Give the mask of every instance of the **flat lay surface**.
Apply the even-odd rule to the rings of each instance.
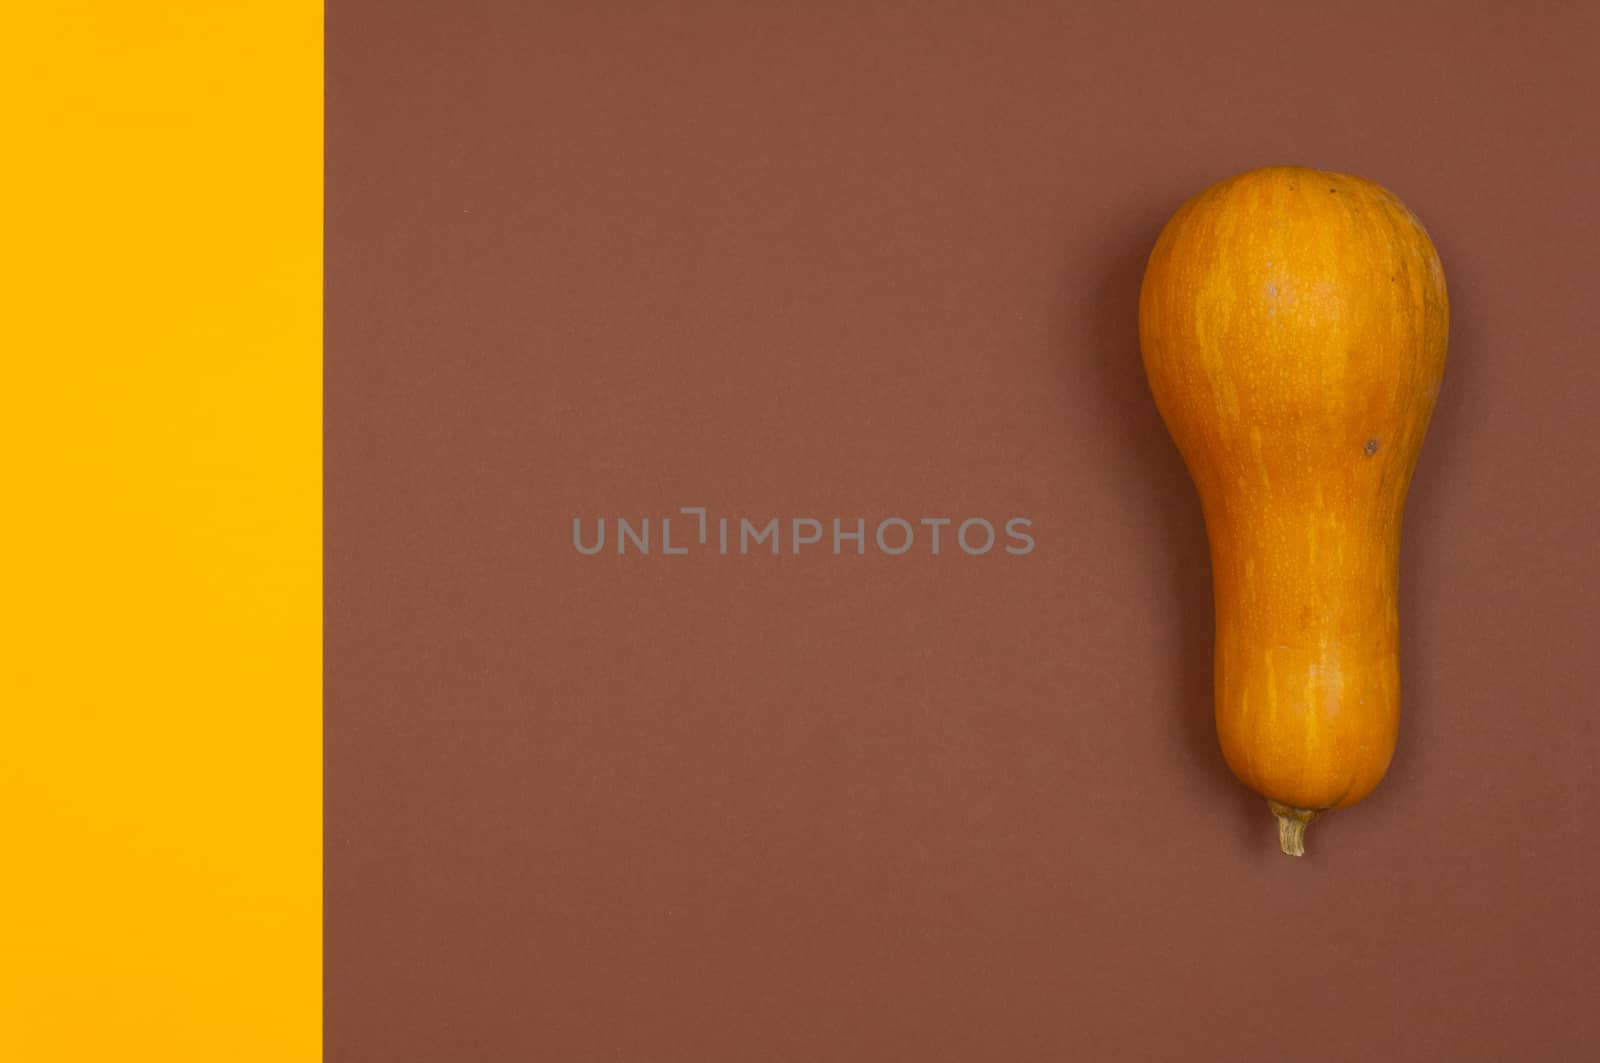
[[[1587,805],[1596,767],[1597,365],[1599,23],[1588,5],[936,4],[396,4],[338,0],[327,11],[327,1046],[330,1060],[585,1060],[1573,1059],[1600,1035],[1590,1000],[1600,969]],[[1372,797],[1316,822],[1304,860],[1281,856],[1272,816],[1224,765],[1212,719],[1212,596],[1200,504],[1146,387],[1136,333],[1140,277],[1160,226],[1189,195],[1236,172],[1283,162],[1353,173],[1392,189],[1426,224],[1448,278],[1452,326],[1443,386],[1406,509],[1400,588],[1401,721],[1395,762]],[[619,522],[649,519],[652,550],[617,553]],[[775,519],[780,543],[740,550],[740,522]],[[969,553],[957,532],[979,517],[999,532],[994,549]],[[874,541],[890,517],[917,536],[903,555]],[[1031,550],[1004,551],[1010,519],[1026,518]]]

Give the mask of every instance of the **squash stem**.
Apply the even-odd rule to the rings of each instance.
[[[1317,811],[1307,810],[1285,805],[1269,800],[1269,807],[1277,818],[1279,834],[1279,842],[1282,852],[1290,856],[1299,857],[1304,856],[1304,837],[1307,825],[1320,815]]]

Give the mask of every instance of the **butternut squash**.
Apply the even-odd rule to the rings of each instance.
[[[1390,192],[1358,177],[1298,167],[1271,167],[1228,178],[1187,201],[1165,226],[1149,259],[1140,296],[1139,327],[1144,364],[1155,401],[1198,489],[1209,540],[1215,600],[1214,712],[1222,753],[1235,776],[1268,800],[1285,854],[1302,856],[1305,826],[1320,814],[1360,802],[1384,777],[1395,748],[1400,706],[1397,589],[1403,506],[1443,373],[1448,335],[1448,298],[1440,261],[1422,225]]]

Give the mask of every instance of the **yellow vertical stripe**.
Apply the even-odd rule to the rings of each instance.
[[[296,1062],[320,1058],[320,418],[321,6],[301,0],[0,3],[0,643],[0,1061]]]

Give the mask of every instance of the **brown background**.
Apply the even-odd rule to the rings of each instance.
[[[1592,4],[556,4],[334,0],[328,12],[327,1038],[331,1061],[642,1061],[1579,1059],[1597,1038],[1597,862],[1587,808],[1596,767],[1597,385],[1598,26]],[[1405,719],[1393,771],[1369,802],[1314,826],[1304,862],[1279,856],[1268,812],[1226,772],[1210,724],[1210,580],[1197,501],[1146,392],[1135,341],[1136,293],[1144,258],[1163,220],[1188,194],[1235,171],[1285,161],[1345,170],[1388,184],[1429,224],[1447,267],[1455,321],[1445,386],[1409,507],[1403,581]],[[1030,557],[581,558],[570,544],[571,518],[662,516],[696,503],[733,516],[1030,516],[1039,546]]]

